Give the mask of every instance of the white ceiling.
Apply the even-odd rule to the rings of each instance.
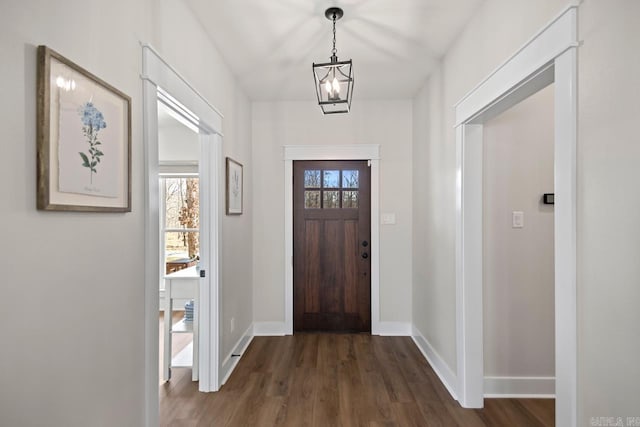
[[[343,8],[345,16],[337,22],[337,50],[339,60],[352,59],[355,79],[354,98],[394,99],[412,97],[416,92],[483,0],[205,0],[185,0],[201,22],[252,100],[302,100],[315,98],[311,63],[328,62],[332,45],[332,24],[323,14],[328,7],[337,6]]]

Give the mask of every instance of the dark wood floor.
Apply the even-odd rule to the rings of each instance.
[[[197,393],[197,384],[191,381],[189,369],[175,369],[171,381],[160,386],[161,425],[166,426],[381,426],[458,426],[462,427],[487,426],[530,427],[554,425],[554,401],[537,399],[486,399],[483,410],[463,409],[448,393],[410,338],[406,337],[382,337],[363,334],[298,334],[284,337],[255,337],[226,384],[216,393]]]

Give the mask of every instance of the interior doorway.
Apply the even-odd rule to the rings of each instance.
[[[175,113],[176,118],[197,132],[198,162],[196,166],[199,179],[199,252],[196,299],[193,316],[198,311],[199,327],[194,326],[193,337],[200,342],[193,354],[193,362],[198,374],[198,390],[204,392],[217,391],[220,385],[218,375],[220,364],[218,318],[220,246],[220,220],[224,179],[222,173],[222,115],[149,45],[142,45],[144,111],[144,131],[146,170],[145,191],[145,343],[145,425],[151,427],[159,424],[159,332],[158,311],[160,303],[159,284],[162,276],[166,276],[166,260],[161,250],[160,187],[160,155],[158,117],[158,105],[160,101]]]
[[[576,157],[577,135],[577,5],[570,5],[501,66],[477,86],[456,105],[456,163],[457,167],[456,228],[456,327],[458,384],[456,396],[463,407],[480,408],[484,406],[482,281],[483,238],[482,233],[482,205],[483,201],[482,176],[483,123],[552,83],[555,83],[554,106],[554,179],[555,321],[556,425],[574,427],[577,423],[577,320],[576,297]]]
[[[293,186],[294,226],[294,331],[338,331],[371,332],[371,274],[370,251],[371,231],[370,170],[367,161],[295,161],[294,166]]]
[[[160,383],[171,380],[173,369],[180,368],[190,369],[193,381],[199,380],[199,309],[199,271],[201,254],[200,241],[200,198],[199,161],[201,152],[199,130],[189,119],[189,112],[182,106],[174,106],[175,102],[159,92],[158,109],[158,142],[159,218],[160,280],[159,284],[161,321],[162,329],[160,351],[161,372]]]
[[[554,193],[554,86],[550,85],[483,124],[483,318],[484,396],[498,398],[553,398],[555,393],[554,304],[554,206],[546,195]]]

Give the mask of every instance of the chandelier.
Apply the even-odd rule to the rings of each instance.
[[[346,113],[350,111],[354,81],[352,65],[352,60],[344,61],[339,61],[337,56],[336,41],[336,21],[343,17],[343,9],[336,7],[330,7],[325,12],[325,16],[333,22],[333,43],[332,54],[328,63],[313,63],[312,67],[314,76],[315,86],[318,102],[324,114]]]

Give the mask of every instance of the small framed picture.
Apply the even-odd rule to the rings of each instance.
[[[37,64],[37,208],[41,210],[99,212],[131,212],[131,98],[46,46],[39,46]]]
[[[228,157],[226,159],[226,215],[241,215],[243,211],[243,165]]]

